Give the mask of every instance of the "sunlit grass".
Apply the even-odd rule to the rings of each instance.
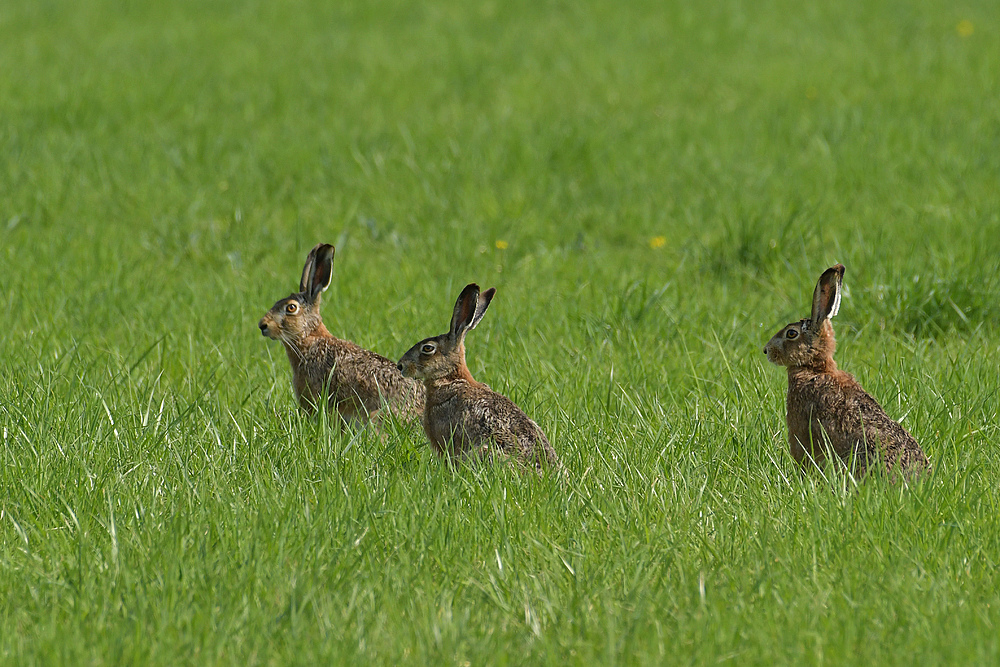
[[[996,3],[739,4],[589,3],[315,3],[14,2],[0,8],[0,302],[6,316],[0,354],[0,657],[12,664],[303,664],[360,662],[422,664],[991,664],[1000,656],[998,399],[1000,358],[1000,101]],[[572,475],[534,478],[503,467],[451,470],[433,455],[418,427],[347,433],[296,412],[285,353],[255,329],[262,312],[296,287],[306,251],[320,240],[338,245],[334,281],[323,302],[329,329],[395,359],[415,341],[446,329],[455,296],[468,281],[499,288],[490,312],[467,340],[470,371],[521,405],[546,431]],[[767,364],[760,347],[779,326],[806,315],[816,277],[836,260],[847,265],[846,294],[837,322],[838,361],[917,437],[935,465],[934,475],[912,487],[799,474],[784,445],[784,373]]]

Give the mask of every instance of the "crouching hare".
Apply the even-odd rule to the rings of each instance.
[[[415,420],[423,411],[425,391],[419,383],[403,377],[393,362],[352,342],[334,337],[324,326],[320,313],[322,293],[330,286],[335,248],[328,244],[318,244],[309,253],[303,271],[298,292],[278,301],[260,320],[258,326],[264,336],[282,342],[292,367],[294,391],[301,409],[312,414],[326,395],[329,410],[336,410],[343,422],[364,424],[370,421],[379,421],[384,410],[389,410],[403,420]]]
[[[810,462],[821,464],[831,452],[848,466],[855,477],[860,478],[874,466],[890,473],[894,479],[898,470],[908,480],[929,467],[928,458],[908,431],[887,415],[877,401],[862,388],[852,375],[838,369],[833,357],[836,344],[831,319],[839,310],[844,266],[838,263],[822,274],[815,288],[810,317],[787,325],[771,338],[763,350],[771,363],[786,367],[788,376],[787,409],[788,438],[792,455],[804,469]]]
[[[496,291],[494,287],[480,294],[479,285],[469,284],[462,291],[456,303],[448,333],[422,340],[404,354],[397,366],[404,376],[424,381],[427,393],[422,425],[435,450],[440,454],[454,457],[458,460],[475,459],[488,461],[500,457],[512,457],[525,466],[540,471],[545,464],[561,468],[557,455],[539,426],[529,418],[508,398],[473,379],[466,364],[464,340],[467,332],[475,328],[485,313]]]

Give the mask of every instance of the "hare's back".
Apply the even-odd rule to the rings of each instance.
[[[367,409],[376,409],[383,400],[393,401],[398,399],[417,400],[418,394],[422,395],[416,382],[404,378],[393,361],[349,341],[338,340],[329,347],[327,354],[331,385],[336,385],[339,393],[351,393],[362,399]]]
[[[862,388],[860,384],[849,374],[837,371],[841,377],[834,377],[822,395],[818,396],[817,415],[834,448],[841,457],[857,455],[862,457],[864,468],[879,459],[888,470],[899,466],[904,469],[926,467],[927,458],[914,437],[901,425],[889,416],[875,398]]]
[[[857,427],[859,431],[863,428],[865,439],[871,442],[877,442],[881,451],[879,453],[887,469],[891,470],[897,467],[906,470],[928,468],[928,459],[916,439],[900,424],[889,416],[875,399],[862,389],[853,401],[859,423]]]
[[[532,465],[548,463],[556,464],[559,460],[541,428],[531,419],[512,401],[502,394],[485,388],[481,401],[481,409],[486,417],[485,421],[489,426],[489,435],[506,453]]]

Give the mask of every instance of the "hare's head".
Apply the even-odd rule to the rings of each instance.
[[[314,331],[321,325],[320,306],[322,293],[329,287],[332,277],[332,267],[335,250],[334,246],[327,244],[318,244],[309,253],[303,271],[298,292],[278,301],[261,319],[258,325],[263,335],[272,339],[281,340],[287,343],[302,339]]]
[[[398,367],[404,376],[421,380],[436,380],[458,373],[468,374],[465,359],[464,339],[467,332],[475,327],[483,317],[496,291],[493,287],[481,293],[478,285],[473,283],[466,286],[457,300],[448,333],[424,339],[409,349],[400,360]]]
[[[779,366],[792,367],[826,367],[831,364],[835,348],[835,339],[830,319],[836,315],[840,307],[842,279],[845,271],[844,265],[838,264],[824,271],[817,284],[814,292],[811,317],[787,325],[771,338],[763,349],[769,361]]]

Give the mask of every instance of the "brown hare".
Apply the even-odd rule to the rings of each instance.
[[[873,466],[881,467],[895,478],[897,470],[909,479],[929,467],[928,459],[914,438],[902,426],[887,415],[875,399],[864,390],[852,375],[838,369],[833,358],[836,344],[830,319],[837,314],[841,300],[841,288],[845,267],[839,263],[824,272],[816,285],[810,318],[789,324],[772,337],[764,349],[769,361],[787,369],[788,381],[787,404],[787,425],[791,454],[804,469],[811,462],[820,465],[831,451],[849,467],[856,478],[861,478]]]
[[[425,391],[419,383],[403,377],[392,361],[349,341],[333,337],[323,324],[320,313],[322,293],[330,286],[335,248],[328,244],[318,244],[309,253],[303,271],[298,292],[278,301],[261,319],[258,326],[264,336],[282,342],[292,367],[294,392],[302,409],[312,414],[326,395],[330,410],[335,410],[345,423],[362,423],[378,420],[382,411],[387,408],[401,419],[415,419],[422,413]]]
[[[496,291],[494,287],[481,293],[478,284],[469,284],[462,291],[456,303],[448,333],[422,340],[404,354],[398,365],[404,376],[423,380],[427,393],[423,417],[424,429],[435,450],[440,454],[454,457],[458,460],[475,459],[488,461],[500,457],[512,457],[527,467],[539,470],[545,465],[560,467],[558,458],[542,430],[509,399],[472,378],[466,363],[464,341],[466,334],[480,322]]]

